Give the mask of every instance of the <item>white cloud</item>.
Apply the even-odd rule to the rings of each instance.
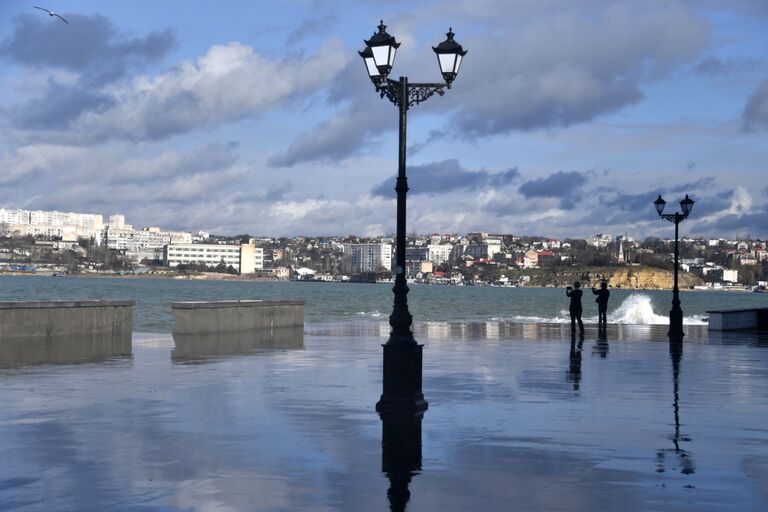
[[[703,173],[730,179],[695,187],[697,207],[687,229],[697,226],[758,226],[764,217],[748,217],[749,211],[759,210],[766,199],[749,193],[767,185],[760,167],[765,151],[752,142],[760,135],[737,133],[742,112],[733,112],[732,124],[703,124],[658,108],[676,100],[665,97],[669,81],[682,88],[694,64],[715,51],[708,12],[695,1],[627,0],[479,0],[472,2],[449,0],[405,9],[393,6],[389,30],[402,42],[395,73],[409,74],[413,80],[437,81],[439,75],[431,49],[450,23],[469,52],[453,90],[412,110],[408,141],[423,152],[409,152],[408,228],[409,232],[489,230],[568,236],[637,229],[667,234],[668,226],[658,221],[646,196],[675,174],[692,183]],[[156,57],[124,59],[111,66],[100,57],[133,40],[114,30],[89,60],[62,68],[51,67],[48,52],[35,48],[35,60],[16,60],[10,77],[0,78],[0,206],[125,213],[134,225],[160,225],[171,228],[274,235],[355,233],[367,236],[395,231],[395,197],[391,182],[396,170],[397,109],[376,95],[355,52],[361,43],[357,38],[348,46],[312,32],[310,52],[300,53],[306,41],[296,40],[290,56],[275,58],[269,44],[283,45],[287,32],[257,49],[240,42],[218,42],[201,53],[191,53],[180,38],[183,54],[196,56],[167,67],[168,45],[158,40]],[[586,182],[568,205],[555,192],[566,174],[609,168],[616,173]],[[764,96],[758,87],[743,114],[745,124],[762,129]],[[713,98],[705,86],[680,103],[679,109],[699,107]],[[521,195],[519,185],[539,179],[549,194]],[[720,79],[717,90],[738,98],[747,82],[732,87]],[[457,173],[441,165],[429,174],[427,161],[456,159]],[[503,181],[499,170],[519,166],[520,179]],[[346,13],[336,10],[339,26],[347,26]],[[601,210],[600,203],[613,198],[619,202]],[[238,146],[229,140],[259,140]],[[683,169],[688,161],[699,162],[695,169]],[[75,58],[78,53],[52,48]],[[58,98],[60,109],[46,102]],[[599,123],[594,120],[621,111]],[[371,33],[362,26],[360,38]],[[643,104],[644,95],[656,95]]]
[[[72,162],[87,155],[87,150],[83,148],[53,144],[34,144],[16,148],[12,150],[6,150],[0,158],[0,185],[4,186],[13,185],[25,180],[32,180],[39,179],[44,172],[52,170],[59,170],[63,172],[68,171]]]
[[[142,76],[105,85],[99,92],[112,101],[109,107],[84,111],[62,130],[43,130],[22,132],[25,137],[51,139],[73,144],[98,142],[110,139],[124,139],[138,141],[159,139],[256,116],[296,98],[313,93],[327,84],[350,57],[338,41],[330,41],[319,49],[316,55],[275,60],[255,52],[252,48],[236,42],[212,47],[194,62],[183,61],[172,69],[157,76]]]
[[[706,47],[709,29],[706,20],[690,8],[676,2],[653,2],[641,3],[618,0],[595,2],[588,8],[568,0],[542,2],[482,3],[469,14],[466,2],[443,2],[440,8],[455,17],[469,16],[475,29],[462,32],[457,26],[457,39],[468,51],[454,89],[441,100],[427,103],[418,109],[446,113],[452,117],[444,132],[461,138],[500,135],[512,132],[566,127],[586,122],[636,103],[643,99],[643,86],[666,76],[676,66],[697,58]],[[332,117],[300,135],[282,152],[277,153],[272,162],[277,165],[293,165],[301,161],[341,160],[365,150],[367,142],[385,129],[378,107],[372,107],[370,86],[363,86],[361,64],[344,69],[342,85],[331,91],[331,102],[348,99],[350,106],[336,111]],[[404,47],[398,51],[398,73],[411,69],[436,71],[433,53],[422,46],[401,57]],[[415,18],[423,20],[434,18],[434,10],[428,7],[404,20],[405,34]],[[392,33],[399,38],[401,27],[392,22]]]

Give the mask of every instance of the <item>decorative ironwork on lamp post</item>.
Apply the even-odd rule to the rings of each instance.
[[[680,201],[681,211],[668,214],[663,213],[666,202],[660,195],[653,203],[659,216],[664,219],[674,223],[675,227],[674,258],[674,279],[672,308],[669,315],[670,321],[670,325],[668,334],[671,339],[680,339],[684,336],[683,327],[683,314],[680,304],[678,283],[679,251],[678,247],[679,229],[679,223],[688,218],[693,207],[694,201],[686,194],[685,198]]]
[[[422,346],[415,341],[411,328],[412,317],[408,309],[407,296],[408,292],[405,271],[406,197],[408,189],[406,171],[406,137],[407,113],[410,107],[420,104],[436,94],[442,96],[456,78],[463,58],[467,52],[455,41],[453,32],[450,28],[446,40],[433,48],[444,79],[444,83],[410,83],[407,77],[401,76],[397,81],[388,77],[394,63],[396,52],[400,45],[386,30],[382,20],[377,32],[365,42],[366,48],[359,52],[364,61],[367,72],[381,98],[386,98],[399,108],[399,149],[398,174],[395,190],[397,194],[397,217],[394,298],[393,311],[389,320],[391,328],[390,336],[384,347],[384,373],[383,394],[376,407],[379,412],[390,410],[424,410],[428,407],[421,391],[422,359]]]

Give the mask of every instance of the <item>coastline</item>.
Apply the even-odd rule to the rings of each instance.
[[[94,278],[98,279],[109,278],[181,281],[197,281],[220,282],[225,281],[248,282],[270,282],[281,283],[286,282],[350,284],[361,284],[363,283],[314,280],[296,280],[280,279],[266,276],[244,275],[237,275],[211,272],[191,274],[124,273],[104,272],[87,272],[71,274],[61,274],[54,272],[36,272],[13,271],[9,272],[0,272],[0,278],[5,276],[22,277],[59,277]],[[408,286],[459,286],[506,288],[521,288],[540,289],[563,288],[568,285],[569,281],[559,284],[536,284],[504,285],[485,283],[464,284],[416,282],[409,281]],[[681,287],[681,291],[692,292],[726,291],[731,292],[768,293],[768,290],[752,290],[743,285],[712,288],[704,288],[700,285]],[[672,286],[633,286],[621,285],[615,286],[609,285],[610,288],[632,291],[670,291]],[[366,284],[393,285],[389,280]],[[590,286],[587,280],[583,286],[587,290]]]

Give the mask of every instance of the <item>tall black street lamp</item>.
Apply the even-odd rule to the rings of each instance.
[[[422,346],[417,343],[411,330],[412,317],[408,309],[407,298],[408,290],[405,274],[406,196],[408,190],[406,172],[406,135],[407,113],[409,108],[425,101],[436,93],[442,96],[455,79],[466,51],[455,41],[453,32],[450,28],[446,40],[434,48],[445,83],[409,83],[408,78],[401,76],[398,81],[387,78],[394,63],[396,52],[400,45],[393,36],[389,35],[382,21],[378,27],[378,32],[365,42],[366,48],[359,52],[370,78],[381,97],[385,97],[399,108],[399,150],[398,175],[396,184],[397,200],[396,262],[394,291],[394,307],[389,321],[391,328],[390,336],[384,347],[384,362],[383,393],[376,407],[379,412],[402,410],[426,410],[427,404],[422,393]]]
[[[683,312],[680,305],[678,282],[678,262],[679,256],[678,241],[679,223],[688,218],[694,203],[694,201],[686,194],[685,198],[680,201],[681,211],[670,214],[664,214],[663,212],[666,202],[660,195],[653,203],[659,216],[664,219],[674,223],[675,227],[674,262],[674,282],[672,308],[670,311],[670,326],[668,334],[671,339],[680,339],[684,336],[683,327]]]

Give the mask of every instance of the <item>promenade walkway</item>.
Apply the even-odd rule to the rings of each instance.
[[[476,324],[416,324],[417,339],[424,344],[424,394],[431,405],[416,430],[405,465],[382,467],[382,422],[372,409],[381,391],[381,343],[386,342],[386,322],[308,326],[301,342],[267,348],[238,346],[237,355],[215,348],[175,357],[171,334],[134,334],[134,356],[95,363],[34,366],[0,370],[0,510],[389,510],[394,488],[412,511],[518,510],[735,511],[768,509],[768,343],[759,337],[710,340],[705,327],[690,329],[682,354],[671,352],[658,328],[610,328],[604,339],[589,327],[583,344],[572,346],[564,326],[522,325],[487,322]]]

